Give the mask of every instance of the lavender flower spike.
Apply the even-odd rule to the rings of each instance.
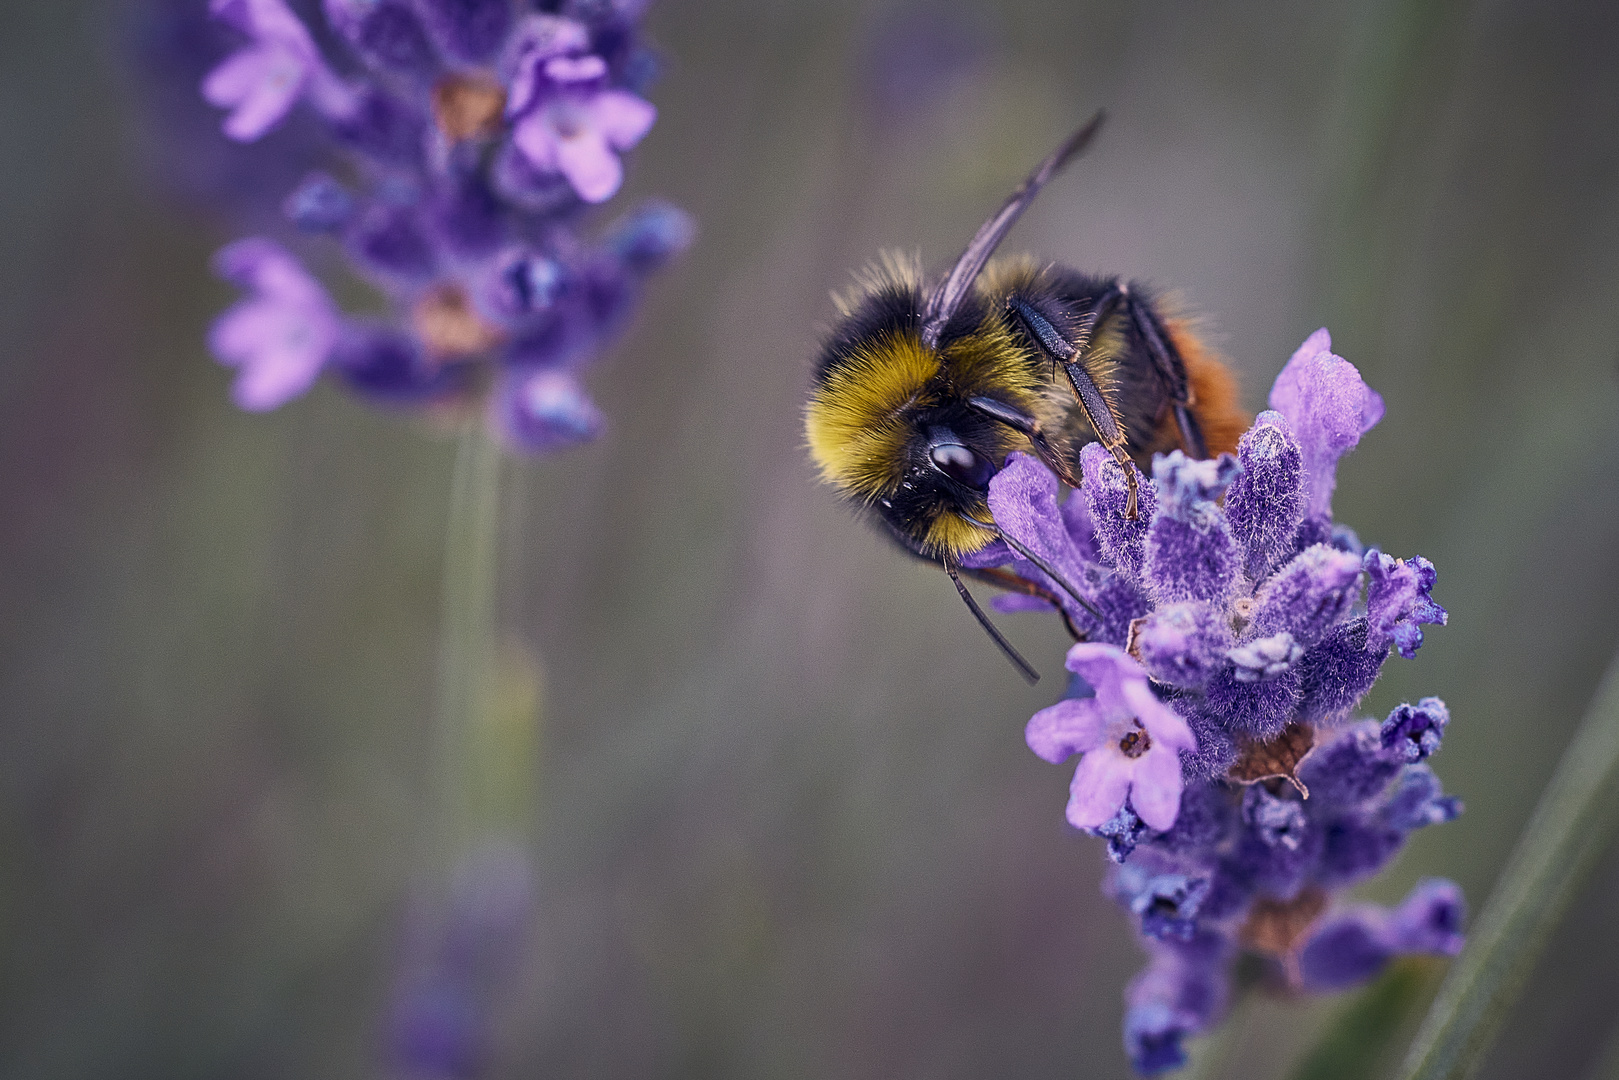
[[[1083,677],[1097,691],[1093,698],[1066,699],[1035,714],[1027,726],[1026,739],[1032,750],[1047,761],[1058,764],[1076,752],[1084,753],[1073,779],[1066,818],[1078,828],[1096,828],[1113,818],[1127,802],[1152,829],[1171,829],[1178,813],[1182,784],[1181,766],[1175,751],[1195,751],[1197,742],[1183,720],[1153,695],[1142,667],[1118,648],[1100,643],[1079,643],[1069,651],[1066,666]]]
[[[220,271],[255,294],[217,321],[211,340],[217,358],[241,371],[235,398],[245,409],[272,409],[302,392],[324,370],[374,402],[461,422],[481,417],[495,439],[511,449],[542,454],[589,440],[604,426],[585,386],[584,368],[627,328],[648,277],[691,243],[695,231],[689,215],[653,200],[607,223],[586,213],[618,192],[624,177],[623,155],[649,132],[657,112],[642,96],[658,64],[637,31],[644,3],[513,4],[508,0],[302,0],[274,0],[208,0],[208,13],[243,37],[232,53],[197,57],[205,100],[227,111],[224,133],[237,142],[253,142],[281,124],[296,104],[309,105],[307,120],[258,149],[291,159],[240,211],[283,218],[300,245],[325,245],[385,298],[389,311],[381,318],[346,318],[292,256],[268,240],[245,241],[221,254]]]
[[[1095,697],[1063,700],[1033,715],[1025,733],[1030,748],[1051,763],[1081,752],[1066,812],[1071,824],[1105,839],[1114,867],[1107,892],[1129,912],[1151,959],[1126,994],[1125,1047],[1137,1072],[1151,1075],[1185,1063],[1184,1040],[1208,1030],[1223,1013],[1233,963],[1243,951],[1259,959],[1275,985],[1294,991],[1338,989],[1365,980],[1400,953],[1454,954],[1461,946],[1462,898],[1450,882],[1427,881],[1396,910],[1346,904],[1338,896],[1392,860],[1413,830],[1450,821],[1463,811],[1429,767],[1451,717],[1437,697],[1399,706],[1384,721],[1347,722],[1393,650],[1413,656],[1424,624],[1444,624],[1445,612],[1431,597],[1436,571],[1424,558],[1397,559],[1367,548],[1329,516],[1337,461],[1382,414],[1382,402],[1320,332],[1303,345],[1276,382],[1269,411],[1239,440],[1237,457],[1195,462],[1180,453],[1157,457],[1136,518],[1125,516],[1126,472],[1096,443],[1082,449],[1083,489],[1061,504],[1057,478],[1036,458],[1012,454],[989,483],[989,506],[1001,533],[1040,555],[1094,602],[1101,617],[1070,608],[1068,624],[1087,639],[1071,649],[1067,665],[1095,688]],[[979,566],[1009,565],[1013,572],[1050,587],[1040,570],[1001,545],[981,551]]]
[[[1307,514],[1330,517],[1337,461],[1358,443],[1361,436],[1383,419],[1384,400],[1364,383],[1352,364],[1331,352],[1331,336],[1324,327],[1310,336],[1295,352],[1274,383],[1269,399],[1271,408],[1286,416],[1302,449],[1308,494]]]
[[[268,239],[247,238],[228,245],[215,256],[215,268],[219,275],[251,290],[255,294],[238,302],[216,320],[210,333],[210,347],[222,363],[239,369],[232,395],[240,407],[252,411],[272,410],[306,391],[317,377],[338,340],[340,313],[326,292],[287,251]]]

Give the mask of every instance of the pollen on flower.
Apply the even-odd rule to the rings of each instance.
[[[1084,487],[1060,507],[1057,478],[1037,459],[1015,452],[989,483],[988,501],[999,527],[1079,590],[1089,606],[1063,604],[1066,618],[1087,640],[1069,650],[1068,666],[1096,690],[1094,698],[1066,699],[1035,714],[1025,732],[1030,749],[1052,763],[1082,754],[1069,788],[1066,816],[1071,825],[1106,839],[1113,868],[1106,888],[1134,920],[1150,961],[1127,991],[1124,1044],[1138,1073],[1160,1072],[1185,1063],[1184,1041],[1217,1024],[1230,997],[1233,961],[1245,951],[1269,966],[1273,984],[1296,990],[1335,990],[1363,981],[1400,953],[1452,954],[1460,948],[1461,894],[1447,882],[1426,882],[1395,910],[1349,903],[1341,891],[1387,865],[1412,830],[1453,820],[1462,809],[1429,769],[1450,717],[1437,697],[1397,707],[1384,721],[1346,722],[1392,652],[1413,656],[1425,625],[1444,625],[1447,613],[1432,598],[1435,568],[1422,557],[1396,558],[1366,548],[1329,514],[1339,461],[1380,418],[1383,404],[1350,363],[1334,355],[1323,330],[1298,350],[1235,456],[1195,462],[1178,452],[1155,459],[1151,482],[1139,477],[1140,514],[1128,517],[1126,471],[1097,443],[1082,450]],[[1042,569],[1007,550],[998,557],[1018,574],[1050,587]]]

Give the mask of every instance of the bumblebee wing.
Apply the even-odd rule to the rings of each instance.
[[[1006,234],[1045,184],[1065,165],[1088,146],[1103,122],[1104,113],[1100,111],[1087,123],[1072,134],[1036,168],[1000,209],[982,225],[946,276],[927,298],[922,315],[921,334],[923,342],[930,349],[936,347],[942,331],[971,289],[979,274]]]

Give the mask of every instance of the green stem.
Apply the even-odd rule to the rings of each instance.
[[[1508,1007],[1515,1000],[1551,932],[1595,858],[1604,848],[1615,823],[1615,785],[1619,783],[1619,662],[1617,658],[1605,677],[1593,703],[1536,808],[1462,952],[1448,974],[1400,1070],[1400,1080],[1462,1080],[1474,1072],[1496,1034]]]
[[[1421,1003],[1432,994],[1442,963],[1433,957],[1406,956],[1396,961],[1371,985],[1342,1007],[1316,1044],[1291,1072],[1292,1080],[1362,1080],[1383,1074],[1399,1047],[1396,1040],[1409,1035]]]
[[[1176,1075],[1175,1080],[1220,1080],[1227,1075],[1231,1061],[1238,1046],[1246,1040],[1253,1005],[1251,993],[1239,991],[1226,1016],[1213,1032],[1194,1043],[1191,1048],[1190,1060],[1184,1071]]]
[[[501,454],[480,423],[470,423],[460,437],[455,459],[446,536],[440,635],[437,713],[437,824],[447,856],[470,836],[478,817],[477,776],[481,737],[490,711],[490,683],[494,670],[495,628],[495,582],[499,515]]]

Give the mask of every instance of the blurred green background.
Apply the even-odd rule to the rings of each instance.
[[[1068,770],[1043,764],[1023,747],[1023,722],[1058,691],[1063,634],[1051,618],[1002,620],[1048,678],[1028,690],[969,619],[943,577],[900,556],[814,484],[798,417],[829,292],[885,245],[944,262],[1053,141],[1101,105],[1111,122],[1093,153],[1047,190],[1008,246],[1169,286],[1206,315],[1255,409],[1290,351],[1320,324],[1388,402],[1387,417],[1340,470],[1337,515],[1390,553],[1432,557],[1451,619],[1411,662],[1393,658],[1366,711],[1438,693],[1455,717],[1436,768],[1468,813],[1422,835],[1365,895],[1392,901],[1422,875],[1453,876],[1480,905],[1619,637],[1619,5],[1596,2],[1406,3],[662,0],[648,24],[669,59],[658,126],[637,154],[626,195],[665,194],[700,220],[698,246],[654,285],[637,327],[592,378],[612,428],[598,445],[512,468],[501,537],[501,624],[543,663],[546,707],[533,777],[539,902],[520,977],[503,1003],[495,1077],[1124,1077],[1120,991],[1141,961],[1124,917],[1099,895],[1102,847],[1062,824]],[[121,7],[92,0],[10,0],[0,50],[0,1075],[21,1078],[333,1078],[379,1075],[380,1019],[427,823],[438,584],[453,443],[325,387],[267,417],[234,412],[202,335],[232,294],[206,270],[226,231],[163,192],[140,161],[133,82],[119,70]],[[1608,854],[1539,968],[1484,1075],[1581,1076],[1619,1019],[1619,858]],[[1282,1077],[1338,1005],[1262,1002],[1238,1032],[1230,1076]]]

